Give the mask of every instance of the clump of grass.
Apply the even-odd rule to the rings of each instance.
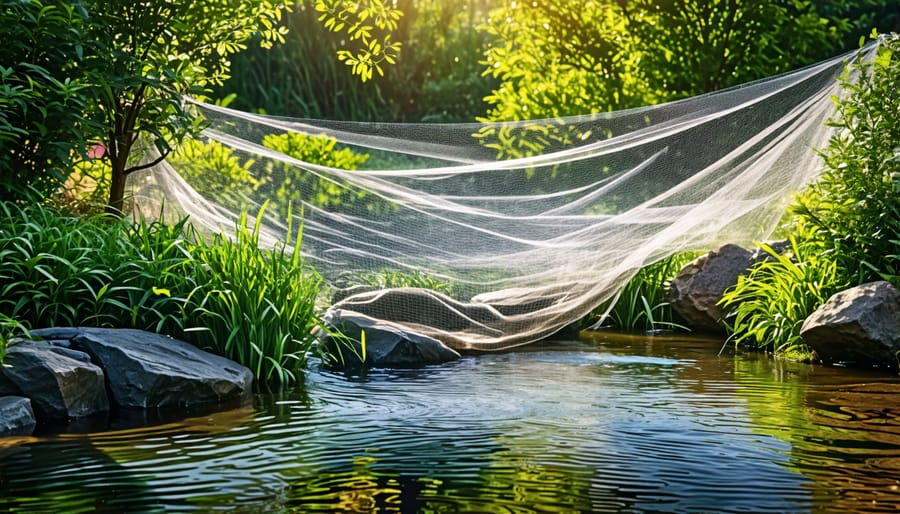
[[[258,228],[249,229],[246,214],[232,239],[222,234],[204,242],[185,218],[173,223],[158,220],[130,220],[104,215],[82,218],[67,217],[47,206],[0,203],[0,314],[25,328],[60,326],[90,326],[143,329],[182,338],[250,367],[261,381],[291,382],[312,344],[311,328],[318,322],[313,308],[321,279],[302,265],[298,239],[292,249],[290,239],[272,250],[260,249]]]
[[[6,355],[9,341],[16,335],[22,335],[28,337],[28,331],[18,322],[0,313],[0,365],[2,365]]]
[[[297,380],[297,372],[305,362],[314,341],[313,328],[319,324],[315,309],[315,301],[321,287],[321,279],[314,271],[304,266],[300,252],[301,230],[292,245],[289,226],[287,240],[270,250],[259,248],[259,223],[250,228],[247,215],[243,214],[233,239],[220,234],[207,243],[200,241],[193,251],[198,265],[191,271],[198,286],[189,294],[185,309],[185,323],[193,341],[199,346],[248,366],[260,380],[287,383]],[[257,217],[263,214],[265,205]]]
[[[432,290],[453,297],[456,290],[452,282],[415,270],[406,272],[384,270],[359,274],[351,278],[350,282],[357,284],[369,286],[375,289],[408,288],[420,288]]]
[[[825,251],[821,242],[814,239],[802,228],[798,226],[798,233],[790,236],[790,251],[781,255],[766,244],[760,244],[760,248],[768,254],[768,258],[758,262],[752,266],[748,274],[740,277],[737,284],[725,293],[720,303],[732,310],[725,322],[735,344],[747,344],[792,359],[811,360],[813,354],[800,338],[800,329],[805,319],[827,300],[830,296],[848,285],[842,277],[837,262],[829,252]]]
[[[600,305],[584,320],[584,324],[592,324],[591,328],[602,326],[612,326],[622,330],[656,331],[678,329],[688,330],[675,321],[675,316],[666,298],[671,282],[682,268],[697,255],[691,253],[679,253],[658,261],[643,268],[624,286],[618,296]],[[609,310],[605,319],[601,317]]]
[[[173,263],[169,255],[149,255],[135,236],[140,232],[148,241],[154,238],[157,246],[178,244],[178,239],[165,242],[157,240],[162,236],[144,228],[134,228],[130,221],[103,215],[81,218],[63,216],[53,209],[38,205],[21,206],[4,202],[0,208],[0,313],[29,327],[90,325],[99,326],[126,326],[145,329],[170,328],[179,307],[170,299],[158,299],[153,293],[154,287],[165,287],[163,269],[168,268],[172,271],[169,278],[182,282],[187,278],[171,269],[190,258],[188,254],[173,248],[168,254],[180,254]]]

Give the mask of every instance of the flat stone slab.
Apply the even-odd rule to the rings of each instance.
[[[69,339],[73,348],[90,355],[91,360],[105,370],[111,398],[115,405],[132,408],[185,407],[240,401],[250,398],[253,375],[249,369],[228,359],[201,350],[185,342],[155,333],[129,329],[79,328],[58,328],[31,330],[31,336],[52,339]]]

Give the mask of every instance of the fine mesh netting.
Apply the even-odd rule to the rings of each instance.
[[[706,251],[726,242],[749,245],[768,236],[781,218],[792,194],[810,182],[823,168],[816,151],[826,145],[832,130],[825,123],[835,109],[830,97],[840,93],[837,80],[847,55],[794,72],[730,89],[657,106],[577,117],[499,124],[410,124],[334,122],[255,115],[204,104],[196,106],[211,124],[199,139],[207,145],[130,178],[134,198],[142,209],[178,210],[198,225],[229,233],[242,210],[254,215],[265,201],[269,203],[260,222],[267,242],[284,239],[289,211],[303,220],[302,253],[339,298],[356,290],[388,284],[425,285],[433,289],[382,290],[348,296],[338,307],[383,319],[438,339],[456,350],[491,350],[508,348],[547,337],[612,297],[643,266],[681,251]]]

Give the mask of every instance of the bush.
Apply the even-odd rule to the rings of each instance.
[[[816,235],[827,250],[831,250],[843,270],[858,284],[880,278],[900,286],[900,113],[900,39],[881,39],[874,60],[866,61],[862,56],[848,68],[841,82],[848,97],[837,102],[837,114],[829,123],[839,131],[830,140],[823,154],[826,172],[806,194],[798,197],[793,211],[799,220],[817,229]]]
[[[82,3],[58,0],[29,0],[25,1],[3,1],[0,5],[0,23],[4,28],[4,44],[0,46],[0,160],[0,201],[44,197],[55,191],[65,182],[74,157],[87,151],[92,137],[100,135],[99,124],[87,117],[86,113],[94,112],[88,86],[80,69],[88,65],[85,60],[86,51],[92,44],[88,36],[88,15]]]

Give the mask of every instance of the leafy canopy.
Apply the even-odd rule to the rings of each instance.
[[[513,121],[602,112],[672,100],[750,81],[829,57],[841,50],[845,36],[858,28],[852,21],[862,8],[878,4],[870,0],[834,0],[823,2],[762,0],[735,2],[728,0],[619,1],[605,0],[536,0],[532,2],[512,2],[492,12],[489,21],[480,27],[497,38],[484,57],[485,73],[500,79],[502,83],[487,100],[491,107],[485,118],[492,121]]]

